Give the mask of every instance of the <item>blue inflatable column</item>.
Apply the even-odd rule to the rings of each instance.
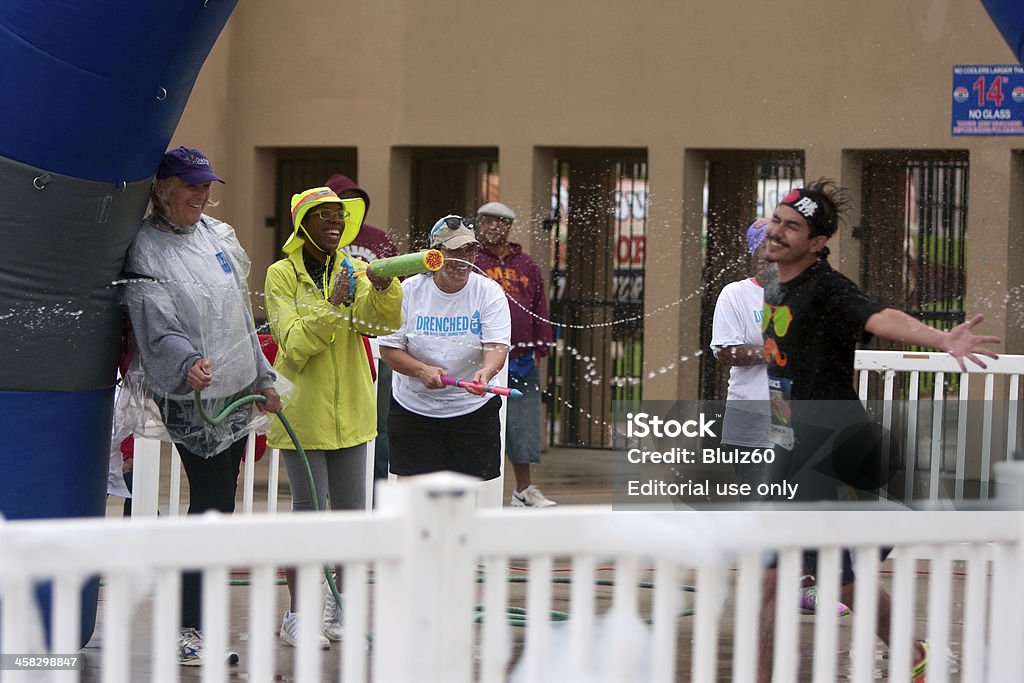
[[[237,0],[92,0],[78,3],[0,2],[0,87],[5,102],[0,109],[0,313],[0,512],[9,519],[97,516],[104,514],[107,461],[109,457],[113,387],[121,326],[117,284],[126,253],[145,210],[152,177],[176,127],[202,65],[235,5]],[[83,590],[82,645],[90,639],[95,626],[97,581]],[[46,608],[48,588],[40,591]]]

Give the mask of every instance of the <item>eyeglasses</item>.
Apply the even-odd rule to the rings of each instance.
[[[504,226],[511,226],[514,220],[504,217],[486,215],[477,218],[477,224],[483,224]]]
[[[332,219],[336,219],[341,221],[345,221],[351,216],[350,212],[344,209],[335,210],[321,209],[311,210],[310,213],[317,215],[321,220],[328,221]]]
[[[765,303],[762,310],[762,318],[761,322],[762,332],[767,331],[769,324],[772,324],[776,335],[780,337],[786,336],[788,329],[793,318],[791,310],[788,305],[783,305],[778,307]]]

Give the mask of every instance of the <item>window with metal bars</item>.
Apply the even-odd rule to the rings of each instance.
[[[548,365],[548,440],[553,445],[606,448],[611,446],[611,403],[618,400],[640,401],[641,391],[644,286],[648,190],[646,161],[599,154],[583,154],[555,161],[552,175],[551,218],[546,223],[552,233],[551,313],[555,322],[555,345]]]
[[[701,299],[700,378],[699,395],[705,399],[723,399],[727,396],[728,368],[718,364],[710,349],[715,304],[722,289],[730,283],[750,276],[750,259],[746,249],[745,236],[748,225],[756,218],[771,215],[781,198],[792,189],[804,186],[804,163],[801,153],[790,151],[750,151],[717,150],[706,153],[702,238],[701,244],[703,259]]]
[[[965,320],[964,300],[966,287],[965,262],[968,212],[969,166],[965,151],[898,151],[870,152],[863,158],[861,196],[861,225],[853,230],[861,245],[861,286],[868,296],[886,305],[903,311],[938,329],[951,329]],[[915,351],[923,349],[875,338],[869,348],[887,350]],[[948,396],[958,392],[958,375],[946,376],[944,391]],[[898,383],[895,394],[899,399],[907,397],[907,389]],[[922,392],[933,392],[930,376],[921,387]]]
[[[928,324],[941,329],[950,329],[964,321],[965,261],[967,218],[968,167],[967,161],[909,161],[906,166],[906,205],[901,259],[903,266],[903,286],[908,307],[907,312]]]

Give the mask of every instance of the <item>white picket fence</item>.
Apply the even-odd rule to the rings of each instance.
[[[297,565],[299,610],[305,634],[318,632],[322,563],[343,563],[345,570],[345,637],[341,646],[323,654],[312,639],[302,640],[294,654],[294,681],[323,681],[323,657],[337,657],[342,681],[436,682],[501,681],[754,681],[763,552],[780,552],[775,639],[775,681],[872,681],[876,676],[874,594],[880,580],[878,548],[896,546],[889,588],[893,601],[888,680],[908,680],[914,638],[928,638],[933,655],[929,683],[951,680],[939,654],[952,647],[959,660],[956,681],[999,683],[1019,679],[1024,663],[1024,514],[1017,512],[798,512],[664,513],[618,512],[582,507],[538,511],[477,509],[475,481],[446,472],[386,485],[377,511],[288,516],[206,516],[159,520],[72,520],[0,522],[0,589],[3,653],[44,653],[40,616],[30,596],[34,581],[54,581],[53,653],[76,651],[80,585],[90,576],[103,575],[100,679],[106,683],[131,682],[140,656],[152,660],[148,669],[159,683],[178,681],[182,669],[175,660],[181,570],[202,569],[204,597],[203,618],[207,652],[225,651],[232,634],[248,633],[245,680],[270,682],[281,675],[275,657],[277,568]],[[818,610],[811,643],[799,634],[798,591],[803,549],[821,550],[818,580],[824,606],[838,599],[840,548],[855,548],[858,580],[849,661],[839,662],[839,618],[834,609]],[[546,619],[556,590],[550,579],[557,568],[572,570],[567,623],[555,624]],[[3,680],[78,681],[80,671],[3,672]],[[510,601],[526,608],[528,624],[514,637],[504,615]],[[204,683],[228,680],[228,666],[218,658],[210,658],[201,670]],[[528,567],[525,594],[511,595],[507,578],[511,564]],[[230,623],[229,595],[248,603],[247,623]],[[250,586],[229,588],[229,571],[247,570]],[[611,566],[614,589],[598,589],[593,579]],[[145,630],[151,624],[152,642],[132,644],[132,632]],[[922,581],[927,582],[927,604],[914,605]],[[480,601],[485,616],[481,625],[474,624],[474,603]],[[651,580],[654,590],[641,596],[640,581]],[[953,574],[962,575],[962,595],[954,590]],[[695,609],[694,616],[679,616],[684,605]],[[693,584],[696,593],[683,593],[683,583]]]
[[[154,516],[158,513],[172,517],[182,516],[187,508],[187,492],[183,486],[183,470],[179,456],[173,444],[156,440],[137,437],[134,441],[134,449],[132,483],[132,517]],[[256,512],[277,513],[282,473],[280,453],[277,449],[268,448],[259,462],[255,461],[255,437],[249,437],[241,471],[242,506],[239,512],[248,516]],[[263,473],[259,479],[265,488],[257,490],[257,474],[261,469]],[[367,475],[372,479],[372,467],[368,467]],[[367,460],[372,463],[372,446]],[[256,498],[263,504],[257,507]]]
[[[1021,378],[1024,373],[1024,355],[1004,355],[996,360],[985,358],[986,370],[968,363],[968,373],[962,373],[954,359],[944,353],[857,351],[855,361],[859,396],[863,401],[868,399],[876,385],[881,387],[882,410],[881,423],[886,430],[895,430],[902,446],[904,462],[911,465],[900,492],[887,492],[904,500],[921,499],[990,499],[993,464],[1010,460],[1021,445],[1022,416]],[[952,375],[959,379],[958,395],[951,398],[944,394],[944,381]],[[965,495],[965,480],[978,482],[978,494]],[[901,379],[906,393],[904,401],[897,401],[896,386]],[[952,490],[943,491],[939,480],[953,478]],[[889,444],[885,443],[882,468],[889,466]],[[929,396],[921,392],[927,382],[933,387]],[[905,407],[898,423],[893,412]],[[925,474],[926,478],[914,476],[917,472]]]

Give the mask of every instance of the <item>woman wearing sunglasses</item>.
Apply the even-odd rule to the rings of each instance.
[[[402,477],[449,469],[488,481],[500,475],[500,397],[442,384],[441,375],[489,383],[505,364],[510,345],[511,325],[508,303],[499,284],[472,270],[479,246],[472,223],[458,216],[446,216],[436,223],[430,233],[430,246],[440,250],[446,259],[442,268],[434,273],[414,276],[403,282],[402,327],[393,334],[379,339],[383,360],[395,371],[388,422],[391,472]]]
[[[401,322],[401,286],[397,279],[377,277],[370,268],[358,278],[353,273],[366,269],[366,264],[351,257],[342,249],[353,241],[361,227],[366,208],[363,198],[341,199],[328,187],[317,187],[292,196],[291,212],[294,231],[282,249],[287,256],[269,267],[265,286],[267,315],[278,351],[274,368],[296,385],[285,411],[308,457],[320,509],[364,509],[367,443],[376,437],[376,397],[362,335],[384,335],[398,328]],[[274,420],[267,444],[281,450],[293,499],[293,512],[313,509],[304,466],[280,422]],[[342,638],[341,611],[332,594],[326,593],[320,647]],[[283,619],[279,637],[287,644],[296,645],[298,628],[293,570],[287,571],[292,604]]]

